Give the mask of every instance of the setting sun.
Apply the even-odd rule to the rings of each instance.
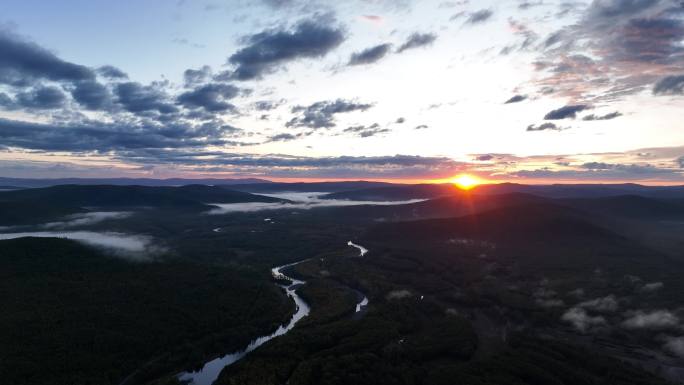
[[[473,176],[466,174],[461,174],[451,179],[451,182],[460,188],[464,190],[468,190],[473,188],[482,183],[481,180]]]

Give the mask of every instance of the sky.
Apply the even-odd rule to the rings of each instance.
[[[82,177],[215,178],[265,178],[275,180],[338,180],[441,181],[466,172],[488,181],[529,183],[634,182],[650,184],[684,184],[684,3],[680,0],[596,0],[592,1],[512,0],[392,0],[307,1],[299,0],[64,0],[56,3],[37,0],[3,0],[0,4],[0,176],[31,178]]]

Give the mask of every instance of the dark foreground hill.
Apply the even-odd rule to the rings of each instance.
[[[63,185],[44,188],[0,192],[0,202],[37,202],[60,206],[91,207],[151,207],[182,208],[195,207],[200,208],[212,203],[278,202],[283,200],[238,191],[234,191],[220,187],[200,185],[190,185],[178,187],[123,186],[105,185],[94,185],[90,186],[76,185]]]
[[[498,256],[512,259],[524,270],[534,271],[561,272],[568,274],[581,274],[600,269],[613,272],[617,275],[630,274],[635,271],[656,276],[672,267],[674,262],[662,254],[604,227],[583,211],[553,203],[534,203],[503,207],[488,211],[453,218],[421,220],[380,224],[370,230],[364,240],[370,244],[388,245],[431,253],[448,250],[454,245],[469,243],[490,245]]]
[[[563,238],[580,236],[602,238],[613,235],[609,232],[583,219],[579,213],[569,208],[549,203],[537,203],[517,205],[493,210],[481,213],[453,218],[422,220],[418,221],[393,223],[380,225],[369,232],[369,239],[382,239],[386,241],[429,241],[439,239],[447,239],[456,237],[495,241],[524,241],[554,238]]]
[[[313,307],[310,317],[288,334],[272,341],[221,373],[217,383],[227,385],[250,384],[330,385],[358,384],[429,385],[447,384],[498,385],[504,384],[527,385],[667,384],[663,380],[609,354],[605,350],[583,343],[561,319],[569,307],[583,300],[571,296],[579,287],[588,298],[608,295],[598,290],[622,291],[620,283],[627,272],[649,275],[649,267],[659,262],[661,268],[669,268],[658,255],[611,231],[595,224],[581,211],[554,203],[547,199],[512,193],[510,205],[505,204],[505,196],[475,198],[480,209],[489,204],[492,209],[455,218],[377,224],[357,242],[371,250],[362,258],[327,254],[306,261],[294,268],[308,283],[301,289]],[[363,292],[369,300],[369,310],[362,314],[353,313],[354,307],[325,295],[327,286],[339,291],[351,287]],[[458,198],[421,202],[436,211],[467,212],[468,201]],[[334,312],[331,307],[346,315],[325,320],[325,316]],[[631,305],[639,304],[638,297],[632,294]],[[619,324],[620,315],[616,313],[613,324]],[[597,268],[605,271],[600,276],[594,273]],[[609,275],[619,277],[614,281],[607,281]]]
[[[635,195],[623,195],[611,197],[567,199],[559,200],[560,203],[594,213],[599,214],[625,218],[649,220],[656,219],[664,220],[684,218],[684,202],[677,200],[651,198]]]
[[[85,212],[86,210],[77,207],[65,205],[59,205],[32,201],[28,202],[20,201],[0,201],[0,226],[5,226],[28,225],[38,223],[44,223],[59,217]]]
[[[25,238],[0,242],[0,293],[8,293],[3,298],[3,310],[0,314],[0,373],[4,384],[49,385],[115,384],[150,360],[160,358],[157,363],[162,370],[174,370],[174,360],[188,361],[188,357],[174,357],[174,351],[201,357],[205,354],[218,354],[211,349],[242,346],[255,336],[282,322],[291,309],[291,303],[280,294],[275,286],[255,273],[187,263],[134,263],[104,255],[98,251],[64,239]]]

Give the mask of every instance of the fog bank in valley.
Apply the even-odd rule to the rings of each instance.
[[[253,202],[247,203],[215,204],[211,203],[212,206],[216,206],[216,208],[211,210],[209,214],[216,215],[225,214],[233,212],[252,212],[269,210],[290,209],[295,209],[306,210],[319,207],[335,207],[358,206],[369,205],[384,206],[410,204],[425,201],[422,199],[418,199],[402,201],[359,201],[324,199],[319,198],[327,193],[315,192],[285,192],[276,194],[257,194],[291,201],[293,203],[271,203]]]

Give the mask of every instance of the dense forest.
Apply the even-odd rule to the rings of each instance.
[[[90,384],[118,384],[124,377],[156,358],[146,372],[181,370],[182,366],[245,345],[252,337],[276,328],[292,310],[292,305],[264,275],[242,270],[188,263],[137,263],[109,257],[94,249],[63,239],[25,238],[0,242],[0,295],[3,299],[3,310],[0,315],[0,377],[9,384],[44,384],[67,385]]]

